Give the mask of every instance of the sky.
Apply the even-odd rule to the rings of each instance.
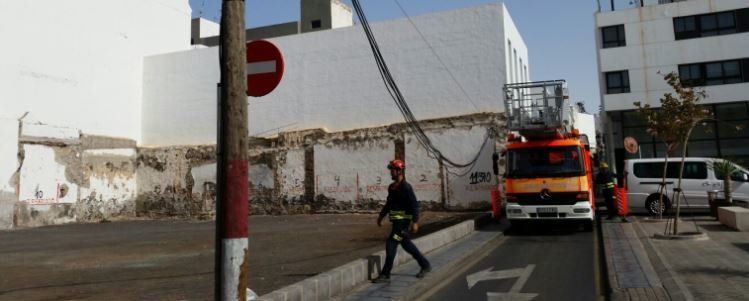
[[[588,112],[597,112],[600,104],[600,98],[597,73],[597,61],[595,44],[593,15],[598,6],[596,0],[504,0],[506,5],[529,50],[530,77],[532,81],[566,79],[572,102],[583,101]],[[246,25],[249,28],[299,20],[300,8],[300,0],[246,0]],[[460,8],[500,2],[496,0],[398,0],[408,15],[412,16]],[[374,22],[405,17],[394,0],[360,0],[369,21]],[[189,0],[193,16],[218,21],[220,17],[220,0]],[[342,1],[351,5],[351,0]]]

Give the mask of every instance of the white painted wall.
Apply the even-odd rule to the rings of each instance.
[[[355,146],[351,144],[344,144],[314,145],[314,151],[316,191],[315,195],[322,195],[340,202],[355,202],[368,199],[384,200],[387,196],[387,187],[391,182],[387,164],[394,156],[394,146],[393,141],[372,139]]]
[[[405,152],[406,174],[406,179],[411,183],[418,200],[421,201],[440,203],[442,202],[442,179],[440,176],[440,167],[438,161],[430,157],[424,148],[413,135],[405,135]]]
[[[57,161],[55,151],[53,147],[38,145],[24,145],[25,158],[20,172],[19,195],[19,201],[31,204],[35,204],[44,205],[62,203],[76,203],[78,196],[78,185],[67,179],[65,174],[67,167],[65,164]],[[63,197],[58,197],[58,190],[62,185],[66,185],[69,189],[69,193]]]
[[[18,161],[17,157],[18,149],[18,120],[11,118],[6,118],[0,117],[0,146],[0,229],[6,229],[12,227],[13,221],[14,204],[18,199],[16,193],[16,189],[15,184],[11,181],[18,165]]]
[[[596,123],[595,116],[591,114],[581,113],[575,111],[574,114],[575,123],[574,121],[574,127],[579,130],[580,134],[584,134],[588,136],[589,143],[591,150],[595,150],[597,145],[596,132]]]
[[[278,174],[280,178],[281,189],[280,193],[282,199],[286,199],[290,200],[303,198],[305,190],[305,171],[304,167],[305,161],[304,150],[302,149],[288,150],[285,157],[284,163],[279,165]]]
[[[373,31],[395,78],[417,118],[427,119],[476,113],[501,111],[501,89],[506,77],[505,36],[505,11],[503,5],[492,4],[414,17],[413,21],[424,34],[429,44],[423,40],[409,22],[403,19],[372,24]],[[260,136],[271,136],[280,131],[320,128],[338,131],[397,123],[404,120],[384,88],[361,26],[350,27],[270,39],[282,49],[286,62],[285,75],[276,91],[265,97],[249,99],[250,134]],[[215,139],[216,83],[220,77],[216,47],[150,57],[145,62],[142,144],[147,146],[201,144],[213,143]],[[466,97],[430,49],[430,44],[469,95],[476,108]],[[517,33],[509,34],[524,62],[528,62],[526,49]]]
[[[4,48],[0,61],[0,105],[5,116],[19,116],[27,111],[31,113],[28,120],[81,129],[86,133],[139,139],[142,91],[143,56],[189,49],[191,11],[187,0],[78,0],[74,1],[0,1],[0,36],[14,46]]]
[[[599,49],[599,72],[603,102],[606,111],[634,109],[633,102],[638,101],[656,106],[660,105],[659,100],[665,92],[673,92],[658,72],[665,74],[672,71],[678,71],[678,65],[683,64],[745,58],[749,57],[749,33],[745,33],[690,39],[675,41],[672,18],[749,7],[749,2],[740,0],[691,0],[669,4],[648,6],[642,8],[600,13],[596,14],[596,32]],[[735,84],[705,87],[708,97],[703,103],[742,101],[747,100],[746,93],[749,88],[749,83]],[[600,49],[600,27],[625,24],[626,47]],[[606,95],[604,72],[629,70],[630,87],[631,93],[615,94]]]
[[[121,149],[94,149],[82,151],[81,157],[85,174],[89,185],[79,187],[79,192],[73,191],[67,192],[78,197],[78,202],[87,202],[92,205],[85,208],[96,211],[92,216],[100,215],[106,218],[112,216],[116,213],[134,213],[137,194],[135,166],[136,152],[135,148],[125,148]],[[123,172],[108,172],[104,168],[108,163]],[[94,170],[85,171],[87,167]]]
[[[510,83],[526,82],[530,81],[530,77],[528,73],[528,64],[529,60],[527,47],[523,39],[514,23],[511,16],[505,6],[502,4],[503,20],[503,43],[505,51],[505,58],[508,63],[506,73],[507,82]],[[507,49],[509,45],[513,49]]]
[[[459,129],[449,129],[442,131],[430,131],[429,135],[433,142],[443,153],[447,157],[458,163],[469,163],[480,149],[482,151],[477,162],[471,169],[461,168],[453,168],[446,174],[447,182],[447,207],[456,208],[465,208],[471,205],[480,203],[488,205],[491,198],[491,189],[496,186],[496,177],[493,173],[492,164],[492,155],[494,151],[494,139],[489,139],[485,144],[486,128],[482,126],[475,126],[469,130]]]
[[[0,141],[3,141],[0,144],[0,193],[16,194],[15,187],[11,182],[11,179],[18,165],[17,152],[18,154],[18,120],[9,118],[0,118]],[[5,197],[0,196],[0,200]]]
[[[339,1],[331,1],[331,28],[335,29],[343,27],[348,27],[353,25],[353,18],[352,9],[345,4]]]

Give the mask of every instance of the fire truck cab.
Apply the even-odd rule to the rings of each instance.
[[[575,129],[572,111],[568,103],[566,85],[563,80],[512,84],[505,85],[505,104],[509,133],[504,156],[506,163],[504,178],[506,198],[506,215],[513,226],[521,225],[527,222],[546,220],[561,220],[582,222],[586,231],[592,230],[595,217],[593,187],[593,170],[587,137]]]

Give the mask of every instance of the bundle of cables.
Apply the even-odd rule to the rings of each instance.
[[[467,174],[479,160],[481,152],[492,137],[496,135],[491,127],[488,129],[483,142],[476,154],[469,162],[463,163],[459,163],[444,156],[440,150],[435,146],[419,124],[416,118],[406,102],[403,95],[399,89],[385,61],[366,17],[358,0],[352,0],[352,4],[364,30],[374,56],[379,71],[382,79],[388,92],[403,116],[409,129],[411,130],[418,141],[425,149],[430,157],[441,161],[449,168],[467,168]]]

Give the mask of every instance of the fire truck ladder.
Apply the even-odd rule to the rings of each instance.
[[[569,119],[570,113],[566,84],[565,80],[555,80],[553,81],[546,81],[510,84],[504,86],[505,97],[504,101],[505,109],[508,119],[507,124],[509,131],[518,131],[520,135],[528,137],[553,135],[559,133],[570,133],[571,123]]]

